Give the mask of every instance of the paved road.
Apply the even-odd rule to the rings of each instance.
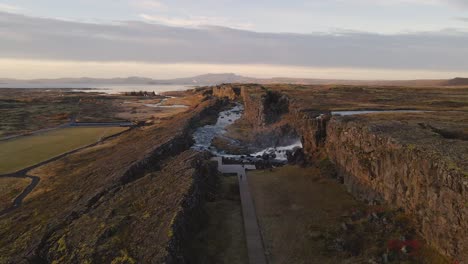
[[[223,173],[234,173],[238,176],[242,208],[245,234],[246,238],[249,261],[250,264],[266,264],[267,262],[265,255],[263,244],[253,201],[249,188],[247,179],[246,170],[254,170],[257,168],[253,165],[235,165],[227,164],[229,165],[222,164],[222,157],[216,157],[212,159],[218,162],[218,170]]]

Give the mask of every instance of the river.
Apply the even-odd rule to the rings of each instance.
[[[226,128],[242,117],[244,108],[242,104],[237,104],[233,108],[220,112],[216,124],[212,125],[207,125],[199,128],[194,132],[193,136],[195,143],[192,148],[198,151],[209,151],[215,156],[238,160],[242,162],[254,162],[258,160],[262,160],[265,154],[269,156],[273,161],[280,162],[287,162],[287,157],[286,153],[295,149],[296,148],[302,148],[302,144],[299,139],[291,145],[283,146],[273,146],[254,153],[246,153],[243,155],[237,155],[226,153],[215,148],[212,144],[213,139],[218,136],[222,136],[227,132]]]

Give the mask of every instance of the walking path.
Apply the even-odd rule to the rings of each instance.
[[[121,132],[104,138],[97,142],[81,147],[75,149],[51,158],[34,165],[28,167],[15,172],[6,174],[0,175],[0,179],[3,178],[18,178],[31,179],[31,183],[25,188],[21,194],[14,199],[13,204],[9,207],[5,209],[0,211],[0,217],[20,207],[21,207],[23,200],[33,191],[40,181],[40,177],[34,176],[29,175],[28,172],[44,165],[60,159],[64,157],[75,153],[87,148],[93,147],[100,144],[104,141],[122,135],[130,130],[126,130]]]
[[[239,181],[240,195],[241,199],[245,233],[248,253],[249,261],[250,264],[266,264],[267,262],[265,255],[260,231],[253,201],[249,188],[247,179],[246,170],[254,170],[257,168],[253,165],[226,165],[222,164],[222,157],[215,157],[211,159],[218,162],[218,171],[225,173],[236,173]]]

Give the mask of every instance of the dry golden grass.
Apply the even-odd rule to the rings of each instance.
[[[340,217],[345,211],[362,205],[347,193],[343,186],[331,180],[320,178],[320,171],[316,168],[302,168],[294,166],[286,166],[281,168],[277,168],[272,171],[254,171],[248,173],[249,184],[251,188],[264,241],[268,256],[269,263],[340,263],[344,260],[337,257],[331,257],[324,254],[324,241],[318,237],[323,235],[329,230],[340,224]]]
[[[239,189],[237,177],[233,176],[222,176],[221,183],[215,200],[206,203],[205,208],[207,215],[206,220],[203,221],[201,229],[193,238],[188,247],[190,263],[196,264],[215,263],[243,264],[248,262],[247,257],[246,243],[244,234],[241,205],[240,202]]]
[[[12,178],[0,178],[0,211],[10,206],[11,206],[13,200],[29,185],[31,181],[30,179]]]
[[[0,170],[0,174],[11,173],[36,164],[72,150],[81,147],[97,142],[101,139],[118,133],[126,130],[129,128],[115,127],[87,127],[85,128],[67,128],[55,130],[35,135],[21,137],[19,138],[0,142]]]
[[[169,160],[156,169],[157,172],[143,175],[113,192],[108,193],[104,192],[122,184],[122,177],[129,168],[151,154],[159,147],[175,138],[183,137],[191,118],[197,115],[208,106],[212,105],[214,101],[203,101],[197,109],[161,121],[158,125],[134,129],[95,147],[85,149],[40,167],[28,173],[41,178],[40,183],[25,200],[20,210],[16,210],[0,218],[0,263],[21,263],[25,255],[38,245],[51,227],[64,227],[51,234],[46,250],[53,254],[50,258],[54,260],[62,259],[61,263],[68,263],[72,257],[78,258],[78,262],[84,262],[95,256],[95,263],[109,263],[126,255],[121,253],[126,251],[131,258],[141,260],[141,263],[148,263],[155,259],[164,255],[169,237],[169,225],[180,209],[180,203],[190,188],[192,180],[193,152],[188,151]],[[66,221],[73,212],[84,212],[88,212],[71,222]],[[91,208],[92,199],[101,194],[106,194]],[[22,219],[22,225],[16,225],[17,219]]]

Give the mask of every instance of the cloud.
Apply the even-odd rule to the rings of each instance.
[[[351,0],[358,3],[369,4],[385,5],[389,6],[396,5],[414,4],[419,5],[437,5],[445,1],[446,0]],[[336,0],[336,1],[344,3],[348,3],[350,1],[348,0]]]
[[[468,22],[468,17],[455,17],[454,19],[465,22]]]
[[[454,5],[460,7],[468,8],[468,0],[441,0],[439,1],[445,2],[449,4]]]
[[[151,22],[170,26],[181,27],[194,27],[207,26],[211,25],[228,27],[242,29],[248,29],[252,28],[252,25],[247,23],[236,23],[229,20],[225,18],[219,17],[195,16],[191,16],[186,18],[176,17],[171,17],[156,15],[140,14],[140,17],[149,22]]]
[[[191,76],[209,73],[223,73],[232,72],[246,76],[265,78],[276,77],[316,78],[329,79],[385,79],[389,80],[416,79],[435,79],[452,78],[456,76],[466,76],[468,72],[415,70],[407,70],[356,68],[302,67],[298,66],[254,64],[230,64],[170,63],[116,62],[72,61],[30,60],[14,59],[0,59],[0,75],[11,78],[30,79],[72,77],[87,77],[106,78],[132,76],[138,76],[162,79],[177,78],[183,76]]]
[[[0,3],[0,12],[4,12],[15,13],[19,12],[23,9],[21,7],[14,5],[12,5]]]
[[[140,8],[147,10],[149,9],[154,10],[167,10],[168,8],[165,4],[160,1],[150,0],[132,0],[131,3],[133,5]]]
[[[468,8],[468,0],[351,0],[355,2],[370,5],[383,5],[387,6],[404,5],[420,5],[441,6],[445,5],[457,7]],[[350,0],[334,0],[343,3],[349,3]]]
[[[454,30],[450,31],[387,35],[353,32],[346,32],[338,34],[285,34],[263,33],[219,27],[198,27],[194,28],[174,27],[164,25],[130,21],[113,24],[95,24],[30,17],[16,14],[0,13],[0,58],[19,59],[82,61],[155,63],[162,64],[173,63],[218,64],[249,64],[292,65],[301,67],[397,69],[417,69],[451,71],[468,69],[468,36],[466,32]],[[176,24],[190,24],[184,21],[169,21]]]

